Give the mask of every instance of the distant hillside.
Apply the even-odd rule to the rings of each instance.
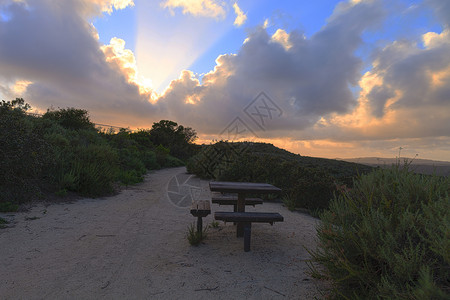
[[[403,158],[403,157],[399,160],[396,158],[389,158],[367,157],[360,158],[338,159],[344,161],[372,166],[388,167],[393,165],[400,161],[400,165],[401,164],[404,164],[405,160],[411,163],[409,169],[417,173],[426,174],[434,174],[442,176],[450,176],[450,162],[446,161],[439,161],[423,159],[419,159]]]
[[[291,208],[305,208],[311,210],[323,209],[327,208],[329,202],[339,190],[352,187],[354,178],[361,174],[370,173],[374,168],[370,166],[337,160],[302,156],[276,147],[271,144],[243,142],[239,143],[226,142],[222,141],[212,145],[203,145],[199,153],[190,159],[187,164],[187,171],[203,178],[209,178],[221,181],[256,182],[263,182],[272,184],[282,189],[283,193],[281,197],[287,206]]]

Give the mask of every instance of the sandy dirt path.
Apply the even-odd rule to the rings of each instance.
[[[266,203],[248,211],[280,212],[286,221],[271,226],[267,224],[253,224],[252,229],[252,243],[250,252],[243,252],[243,238],[236,238],[233,224],[220,223],[219,228],[209,228],[207,239],[198,247],[190,246],[186,238],[187,229],[195,220],[186,206],[191,200],[182,194],[208,193],[208,182],[190,177],[182,167],[153,172],[147,175],[143,183],[126,189],[116,196],[94,199],[83,199],[68,203],[47,205],[39,204],[24,213],[4,214],[0,216],[11,221],[8,228],[0,229],[0,299],[263,299],[305,299],[322,298],[316,287],[319,283],[308,275],[306,261],[310,257],[304,247],[314,247],[316,219],[304,214],[290,212],[279,203]],[[230,207],[212,205],[212,211],[230,211]],[[204,224],[209,224],[214,220],[212,214],[204,219]],[[188,192],[191,186],[197,186],[197,190]]]

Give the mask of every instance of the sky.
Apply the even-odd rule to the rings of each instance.
[[[293,1],[253,0],[63,0],[0,0],[0,100],[10,100],[20,97],[30,104],[35,112],[44,112],[48,109],[72,107],[88,109],[92,122],[132,128],[150,128],[154,122],[167,119],[195,129],[199,137],[197,142],[207,144],[219,140],[268,142],[301,155],[332,158],[369,157],[397,157],[401,148],[401,156],[450,161],[450,0],[351,0]]]

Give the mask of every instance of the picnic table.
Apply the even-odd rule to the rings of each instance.
[[[281,193],[281,189],[270,184],[264,183],[234,182],[211,181],[209,184],[210,190],[214,192],[231,193],[237,193],[237,205],[236,213],[232,214],[216,213],[216,219],[220,219],[225,221],[229,220],[237,222],[237,236],[240,237],[244,236],[244,227],[252,222],[265,222],[272,223],[276,221],[282,221],[282,217],[278,214],[274,213],[272,214],[262,213],[242,214],[238,215],[237,213],[245,213],[245,203],[247,194],[276,194]]]

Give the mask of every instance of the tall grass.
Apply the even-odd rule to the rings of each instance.
[[[336,298],[353,299],[450,299],[450,293],[450,178],[413,174],[406,168],[397,165],[389,169],[379,169],[369,174],[361,176],[355,183],[353,189],[342,193],[331,201],[329,209],[321,214],[322,223],[317,229],[319,244],[316,250],[311,251],[313,261],[321,264],[323,269],[313,269],[315,275],[331,279],[334,284],[332,293]]]

